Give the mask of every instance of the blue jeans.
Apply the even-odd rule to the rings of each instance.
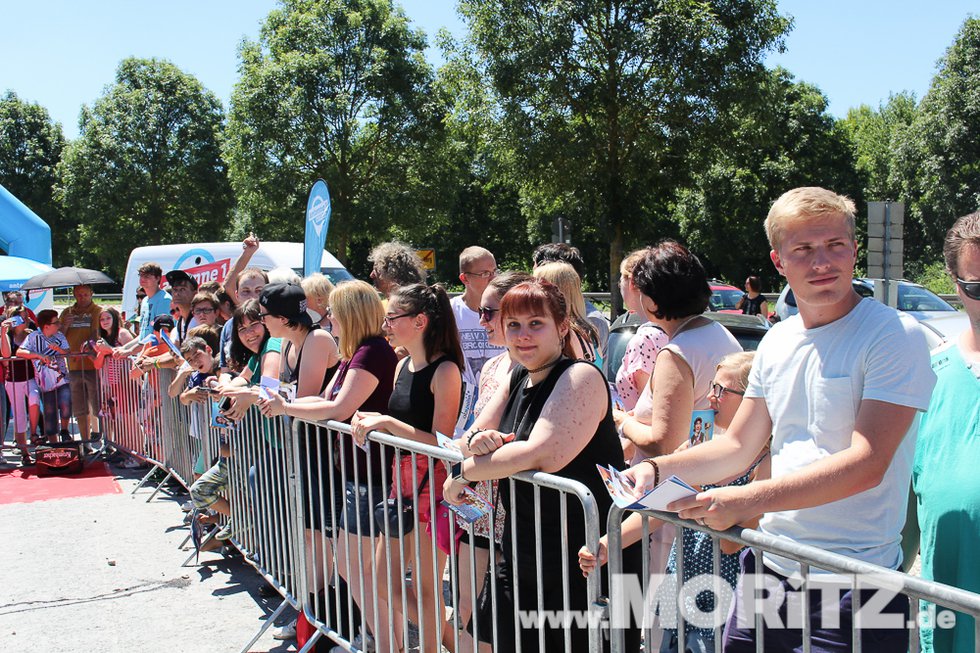
[[[59,412],[62,419],[69,420],[72,414],[72,397],[70,385],[66,383],[50,391],[42,393],[42,398],[44,421],[44,436],[51,436],[57,435],[59,431]]]

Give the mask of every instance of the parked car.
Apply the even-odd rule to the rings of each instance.
[[[920,321],[956,312],[955,308],[947,302],[921,285],[902,280],[898,282],[898,310],[909,313]],[[776,315],[780,321],[798,313],[796,300],[791,288],[787,285],[783,288],[776,303]],[[863,297],[874,297],[874,279],[856,278],[852,280],[853,289]]]
[[[969,316],[965,312],[957,311],[953,313],[944,313],[940,315],[920,320],[920,323],[925,329],[930,348],[933,349],[943,343],[958,338],[962,332],[971,328]]]
[[[745,293],[743,290],[718,280],[710,280],[709,285],[712,293],[709,299],[710,310],[725,313],[742,313],[736,307],[740,299]]]
[[[612,322],[604,365],[604,371],[608,381],[614,381],[629,342],[645,319],[634,313],[625,313]],[[762,338],[770,327],[769,322],[759,316],[751,316],[733,313],[709,311],[704,316],[718,322],[730,331],[744,349],[748,351],[756,350]]]

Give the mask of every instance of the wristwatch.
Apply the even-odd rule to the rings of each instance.
[[[462,471],[463,460],[459,462],[455,463],[451,466],[451,473],[453,482],[469,486],[472,486],[474,482],[465,478]]]

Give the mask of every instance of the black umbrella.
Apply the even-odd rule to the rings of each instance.
[[[27,280],[21,287],[22,290],[68,287],[72,287],[82,285],[111,284],[115,283],[110,277],[100,271],[73,267],[64,267],[36,275]]]

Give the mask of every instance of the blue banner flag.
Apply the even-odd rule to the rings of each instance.
[[[331,202],[326,182],[320,179],[315,182],[310,191],[306,212],[304,247],[304,277],[320,271],[322,258],[331,212]]]

